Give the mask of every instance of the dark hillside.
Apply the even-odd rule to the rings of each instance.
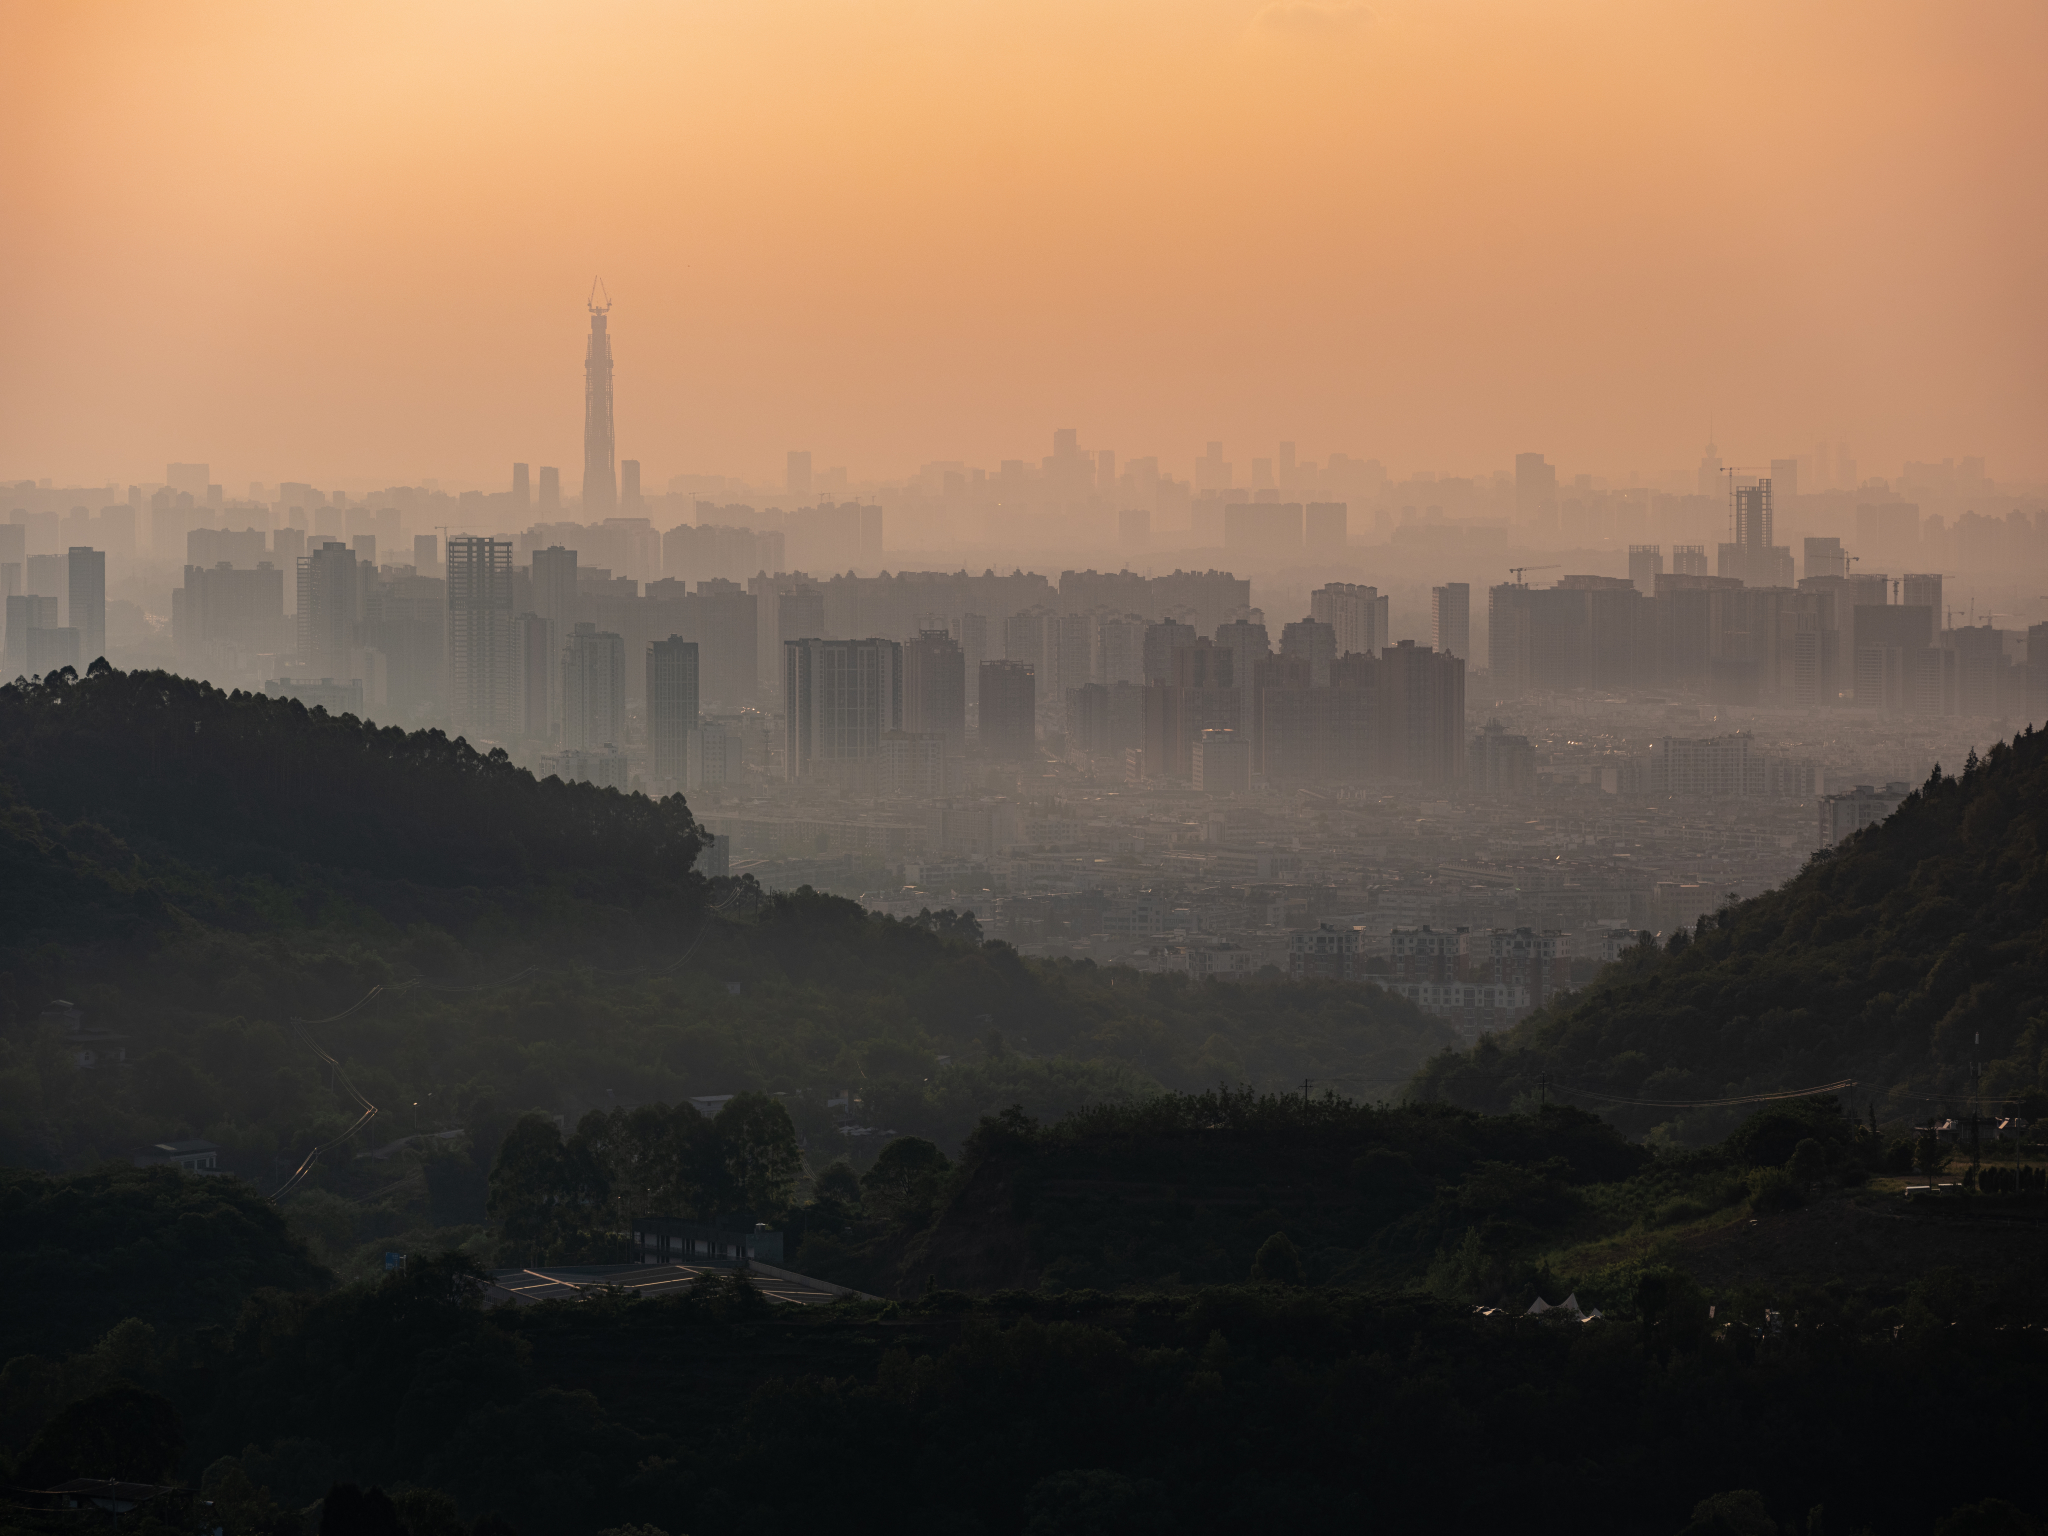
[[[1261,1527],[1674,1535],[1701,1501],[1744,1488],[1757,1513],[1704,1531],[1928,1531],[1956,1505],[1994,1493],[2036,1505],[2026,1404],[2043,1368],[2038,1338],[1963,1305],[1893,1338],[1850,1314],[1814,1311],[1806,1335],[1743,1346],[1688,1334],[1678,1317],[1586,1329],[1482,1318],[1427,1298],[1240,1286],[1183,1297],[1009,1296],[975,1304],[941,1293],[891,1315],[851,1306],[803,1316],[743,1314],[721,1295],[619,1305],[553,1306],[484,1321],[405,1298],[396,1278],[369,1295],[330,1298],[263,1359],[245,1336],[220,1361],[221,1392],[191,1404],[194,1437],[268,1472],[286,1446],[318,1445],[358,1477],[445,1487],[468,1516],[497,1508],[525,1529],[575,1536],[633,1520],[663,1529],[955,1533],[1226,1533]],[[1938,1396],[1953,1379],[1971,1382],[1942,1413],[1967,1456],[1899,1456],[1898,1404]]]
[[[396,1273],[320,1298],[259,1297],[234,1324],[163,1350],[119,1329],[88,1355],[10,1366],[45,1391],[4,1425],[8,1453],[115,1366],[170,1403],[183,1434],[183,1476],[227,1496],[232,1536],[304,1528],[296,1514],[338,1481],[440,1492],[444,1533],[495,1512],[509,1529],[585,1536],[610,1529],[907,1532],[1039,1536],[1047,1532],[1238,1532],[1275,1521],[1302,1528],[1599,1533],[1928,1531],[1958,1506],[1995,1495],[2040,1508],[2030,1453],[2044,1361],[2038,1295],[1988,1296],[1951,1283],[1878,1314],[1846,1296],[1719,1298],[1718,1311],[1669,1275],[1641,1287],[1627,1313],[1595,1325],[1495,1316],[1426,1295],[1318,1290],[1276,1281],[1175,1295],[927,1295],[910,1304],[780,1308],[722,1283],[655,1301],[610,1296],[483,1313],[466,1265],[420,1256]],[[1935,1404],[1942,1439],[1904,1429],[1919,1404]],[[1711,1499],[1735,1517],[1686,1526],[1688,1514]],[[1975,1523],[1942,1530],[2025,1530],[2025,1525]]]
[[[1917,1120],[1972,1089],[1974,1063],[1982,1061],[1982,1095],[2016,1099],[2048,1083],[2048,735],[2030,730],[1955,776],[1934,775],[1887,820],[1815,860],[1784,888],[1730,907],[1659,951],[1642,946],[1587,988],[1468,1053],[1439,1056],[1415,1080],[1417,1093],[1492,1111],[1535,1100],[1541,1081],[1629,1098],[1690,1100],[1859,1078],[1858,1104],[1875,1096],[1878,1118],[1897,1124]],[[1615,1121],[1638,1135],[1660,1125],[1679,1140],[1711,1140],[1726,1132],[1732,1116],[1712,1113],[1676,1120],[1666,1108],[1621,1106],[1610,1111]]]
[[[12,786],[0,779],[0,954],[23,951],[60,935],[70,945],[136,940],[169,921],[163,890],[128,847],[95,823],[65,820],[23,803]]]
[[[167,1168],[137,1169],[115,1165],[67,1178],[0,1169],[0,1251],[8,1276],[9,1305],[0,1314],[0,1361],[31,1352],[66,1353],[85,1348],[125,1317],[144,1316],[166,1334],[233,1324],[247,1298],[260,1289],[322,1290],[332,1282],[288,1229],[282,1214],[240,1179],[192,1177]]]
[[[22,799],[63,823],[91,822],[149,859],[173,861],[209,875],[225,908],[205,914],[214,920],[253,919],[268,898],[305,896],[314,884],[360,897],[381,887],[500,892],[523,887],[553,887],[631,910],[651,902],[696,903],[703,887],[690,873],[701,835],[680,796],[661,801],[533,777],[496,750],[486,755],[437,731],[406,732],[306,710],[298,702],[221,690],[170,674],[98,671],[84,680],[0,687],[0,764]]]
[[[1766,1109],[1715,1150],[1653,1155],[1578,1109],[1491,1118],[1437,1104],[1374,1107],[1234,1092],[1088,1109],[1048,1129],[1009,1113],[978,1128],[950,1185],[836,1179],[808,1212],[851,1201],[898,1222],[896,1300],[786,1308],[724,1275],[656,1300],[596,1286],[577,1300],[487,1311],[473,1260],[418,1251],[368,1282],[326,1292],[267,1210],[222,1179],[126,1170],[0,1184],[12,1273],[30,1276],[23,1314],[62,1320],[0,1371],[0,1459],[86,1475],[123,1402],[155,1405],[183,1479],[202,1486],[229,1536],[341,1526],[336,1509],[299,1514],[341,1482],[394,1490],[411,1532],[836,1529],[1043,1536],[1046,1531],[1230,1532],[1278,1517],[1302,1526],[1584,1532],[1929,1530],[1959,1506],[1994,1495],[2039,1507],[2026,1449],[2047,1364],[2041,1189],[1906,1200],[1869,1182],[1891,1149],[1825,1098]],[[1929,1403],[1954,1454],[1901,1455],[1904,1416]],[[1564,1268],[1554,1244],[1612,1249],[1599,1268]],[[947,1280],[1035,1282],[1044,1288],[968,1297]],[[1525,1310],[1571,1291],[1602,1318]]]
[[[382,1116],[332,1163],[442,1127],[504,1124],[530,1108],[577,1121],[587,1110],[758,1090],[785,1095],[818,1168],[843,1155],[863,1161],[894,1131],[957,1146],[982,1115],[1014,1102],[1051,1117],[1088,1102],[1241,1081],[1269,1088],[1308,1076],[1391,1095],[1451,1036],[1399,997],[1327,983],[1230,986],[1022,958],[957,915],[900,922],[807,890],[768,897],[741,881],[712,887],[691,871],[700,836],[686,804],[544,780],[434,733],[404,734],[167,676],[108,672],[0,691],[0,1161],[74,1170],[166,1137],[220,1142],[224,1165],[272,1190],[313,1146],[342,1135],[361,1110],[313,1049],[329,1051]],[[491,1137],[448,1147],[431,1183],[411,1156],[332,1169],[334,1262],[402,1232],[479,1227]],[[63,998],[106,1043],[100,1066],[85,1067],[46,1004]],[[824,1103],[849,1089],[861,1137],[844,1137]],[[330,1021],[302,1035],[293,1018]]]

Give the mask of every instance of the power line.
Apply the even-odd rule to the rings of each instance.
[[[379,1113],[378,1108],[356,1089],[337,1059],[318,1044],[308,1032],[308,1022],[294,1017],[291,1021],[293,1029],[317,1058],[330,1066],[337,1082],[363,1111],[341,1136],[312,1150],[271,1199],[275,1204],[297,1189],[310,1174],[320,1156],[345,1142],[367,1125]],[[348,1017],[385,990],[408,990],[411,982],[388,989],[381,985],[373,988],[354,1005],[329,1019],[309,1022],[332,1023]]]
[[[446,993],[461,993],[485,990],[513,984],[538,974],[542,968],[535,964],[496,981],[462,985],[439,983],[421,979],[404,986],[421,985],[432,991]]]
[[[2014,1102],[2020,1096],[2015,1093],[1983,1096],[1948,1095],[1932,1095],[1906,1096],[1904,1101],[1937,1104],[1991,1104],[2006,1105]]]
[[[1554,1082],[1548,1084],[1558,1090],[1625,1106],[1683,1109],[1714,1108],[1801,1098],[1845,1090],[1857,1086],[1857,1079],[1846,1079],[1814,1087],[1748,1095],[1711,1100],[1683,1101],[1652,1100],[1613,1095]]]

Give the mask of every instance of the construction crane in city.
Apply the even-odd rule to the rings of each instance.
[[[1542,565],[1533,565],[1508,568],[1515,577],[1515,585],[1527,585],[1523,578],[1526,571],[1558,568],[1556,563]]]

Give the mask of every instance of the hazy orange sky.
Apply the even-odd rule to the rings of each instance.
[[[253,479],[502,485],[515,458],[579,472],[583,295],[597,272],[615,297],[619,446],[657,486],[684,469],[771,477],[792,445],[863,477],[905,474],[927,459],[1037,457],[1055,425],[1183,474],[1209,436],[1240,464],[1286,437],[1311,459],[1342,449],[1403,471],[1486,472],[1533,448],[1573,473],[1691,465],[1712,412],[1724,452],[1745,463],[1846,439],[1868,474],[1913,458],[1983,453],[1997,476],[2048,474],[2048,303],[2043,287],[2048,6],[1867,0],[806,0],[380,0],[142,5],[55,1],[2,6],[11,69],[1,136],[0,476],[155,480],[167,459],[205,459],[232,493]]]

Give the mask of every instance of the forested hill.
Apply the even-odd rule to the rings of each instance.
[[[1014,1103],[1052,1119],[1080,1103],[1243,1081],[1269,1089],[1310,1077],[1370,1098],[1392,1095],[1451,1034],[1400,997],[1327,982],[1224,987],[1171,976],[1025,960],[954,913],[898,923],[836,898],[709,884],[691,870],[700,837],[686,804],[543,780],[437,733],[406,734],[168,676],[99,672],[87,679],[0,688],[0,1161],[70,1169],[162,1139],[197,1136],[221,1144],[223,1165],[268,1187],[362,1112],[314,1050],[328,1051],[382,1115],[358,1152],[442,1127],[477,1131],[453,1198],[426,1202],[417,1181],[358,1223],[355,1238],[481,1222],[481,1179],[505,1125],[528,1109],[578,1120],[587,1110],[759,1091],[782,1094],[821,1167],[842,1152],[860,1161],[894,1131],[955,1145],[984,1114]],[[85,1069],[46,1003],[62,997],[123,1061]],[[827,1103],[850,1090],[863,1137],[844,1138]],[[362,1202],[384,1182],[314,1186]]]
[[[325,887],[380,908],[406,906],[399,892],[474,891],[491,898],[532,887],[601,898],[611,907],[701,903],[703,883],[690,873],[702,837],[680,795],[660,801],[533,777],[495,749],[485,754],[436,730],[411,733],[305,709],[299,702],[234,692],[160,672],[120,673],[98,667],[85,680],[15,683],[0,689],[0,772],[25,802],[60,823],[90,822],[147,862],[174,862],[201,874],[228,908],[207,915],[233,920],[236,907]],[[62,923],[63,914],[43,913],[43,923]]]
[[[1689,1100],[1858,1078],[1852,1099],[1895,1123],[1925,1116],[1951,1094],[2026,1098],[2040,1092],[2048,1066],[2048,735],[2030,730],[1952,776],[1936,771],[1889,819],[1819,856],[1780,890],[1729,907],[1658,949],[1643,945],[1589,986],[1470,1052],[1435,1058],[1415,1081],[1419,1094],[1493,1111],[1537,1099],[1540,1082],[1640,1133],[1659,1125],[1681,1140],[1714,1139],[1725,1132],[1724,1116],[1605,1104],[1570,1087],[1637,1099]]]

